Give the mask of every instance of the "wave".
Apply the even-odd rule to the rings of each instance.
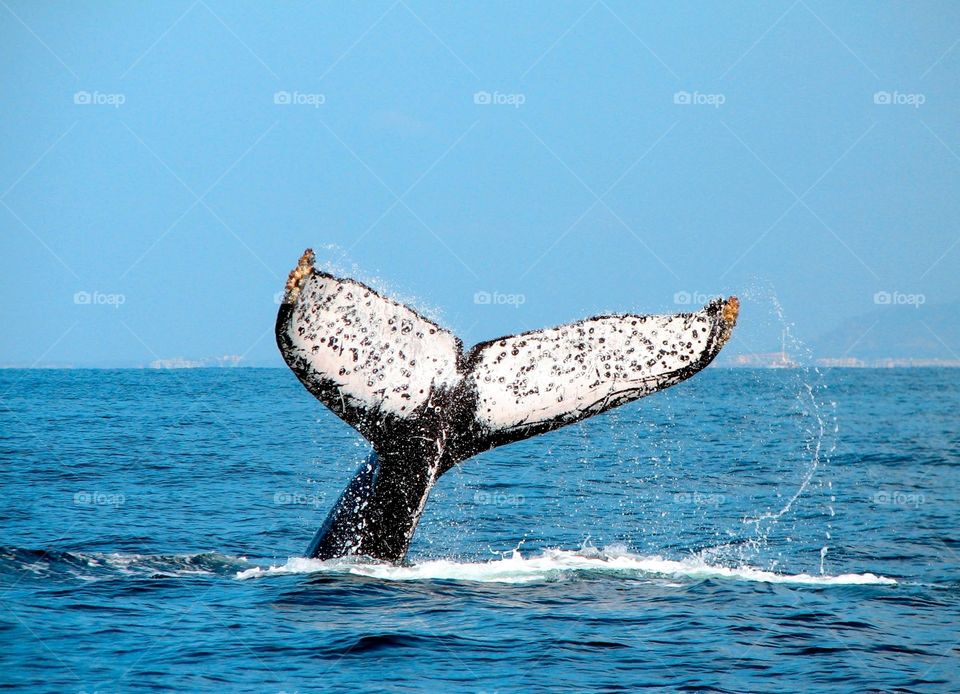
[[[28,572],[38,577],[57,576],[72,576],[81,580],[92,581],[117,575],[153,578],[199,575],[231,575],[247,563],[246,558],[224,555],[213,552],[193,554],[178,554],[156,555],[112,553],[74,552],[59,550],[29,549],[2,547],[0,551],[0,571],[7,573],[22,571]]]
[[[429,560],[405,566],[363,561],[350,558],[323,561],[294,556],[282,565],[250,568],[236,572],[237,579],[249,579],[280,575],[323,573],[357,575],[392,581],[449,580],[490,583],[531,583],[558,580],[568,576],[582,574],[600,574],[629,577],[664,577],[689,580],[722,579],[756,582],[826,586],[839,585],[897,585],[897,580],[871,573],[834,575],[782,574],[747,566],[730,567],[708,563],[700,556],[677,560],[633,554],[621,547],[611,547],[604,550],[585,548],[577,551],[550,549],[538,555],[525,557],[517,550],[499,559],[482,562],[461,562],[444,559]]]

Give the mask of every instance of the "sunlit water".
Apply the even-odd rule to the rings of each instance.
[[[599,688],[628,691],[644,686],[714,691],[957,691],[960,687],[960,370],[708,371],[686,383],[593,420],[474,458],[440,479],[404,567],[346,560],[320,562],[300,556],[329,507],[368,452],[362,440],[311,398],[285,369],[168,371],[0,371],[0,683],[47,691],[113,691],[129,689],[213,689],[270,691],[454,689],[472,691]]]

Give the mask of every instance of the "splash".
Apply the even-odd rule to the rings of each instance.
[[[319,574],[364,576],[389,581],[446,580],[488,583],[524,584],[557,581],[586,574],[608,576],[612,578],[664,578],[692,582],[714,579],[750,582],[824,586],[843,585],[897,585],[897,580],[869,573],[835,575],[783,574],[747,566],[733,568],[708,563],[702,555],[679,560],[633,554],[621,547],[615,546],[602,550],[587,547],[578,551],[550,549],[538,555],[524,557],[518,549],[499,559],[482,562],[459,562],[443,559],[425,561],[408,566],[398,566],[347,559],[322,561],[298,557],[290,558],[285,564],[265,567],[254,567],[236,572],[236,578],[240,580],[282,575]]]
[[[827,464],[836,448],[836,435],[838,431],[836,404],[826,397],[827,388],[823,374],[816,366],[810,348],[794,334],[794,324],[788,321],[784,310],[771,285],[767,284],[762,289],[752,288],[745,293],[745,297],[760,302],[768,302],[772,308],[776,322],[782,328],[782,362],[795,370],[796,397],[803,415],[812,423],[805,445],[807,466],[798,486],[779,508],[742,519],[745,525],[754,527],[755,536],[746,544],[754,551],[758,551],[767,544],[770,534],[781,519],[789,514],[808,490],[821,468]],[[825,575],[825,564],[828,547],[824,546],[820,551],[819,562],[821,575]],[[830,541],[832,524],[828,521],[824,537]],[[835,513],[831,505],[828,509],[830,517]],[[825,485],[830,488],[828,480]]]
[[[320,270],[336,276],[353,278],[365,284],[381,294],[412,308],[428,319],[439,325],[444,326],[444,313],[440,306],[426,303],[422,298],[410,294],[395,286],[386,279],[378,275],[372,275],[351,258],[351,252],[356,242],[347,248],[331,243],[313,247],[317,254],[316,268]]]

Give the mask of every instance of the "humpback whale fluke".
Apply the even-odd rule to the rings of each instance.
[[[740,308],[737,298],[716,299],[697,312],[668,315],[603,315],[562,326],[484,341],[465,352],[459,338],[413,310],[352,279],[340,278],[314,269],[314,253],[308,248],[289,277],[276,324],[277,343],[285,361],[312,394],[372,443],[374,452],[349,484],[311,543],[308,556],[324,559],[347,555],[361,555],[396,563],[403,560],[431,489],[438,478],[454,465],[485,450],[550,431],[679,383],[709,365],[729,338]]]

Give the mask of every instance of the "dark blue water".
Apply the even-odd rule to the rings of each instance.
[[[708,371],[679,386],[588,422],[484,454],[444,476],[431,498],[405,568],[299,559],[326,511],[368,451],[362,440],[309,396],[286,370],[0,371],[0,683],[41,691],[198,690],[300,691],[335,690],[633,690],[643,686],[708,691],[958,691],[960,678],[960,370]]]

